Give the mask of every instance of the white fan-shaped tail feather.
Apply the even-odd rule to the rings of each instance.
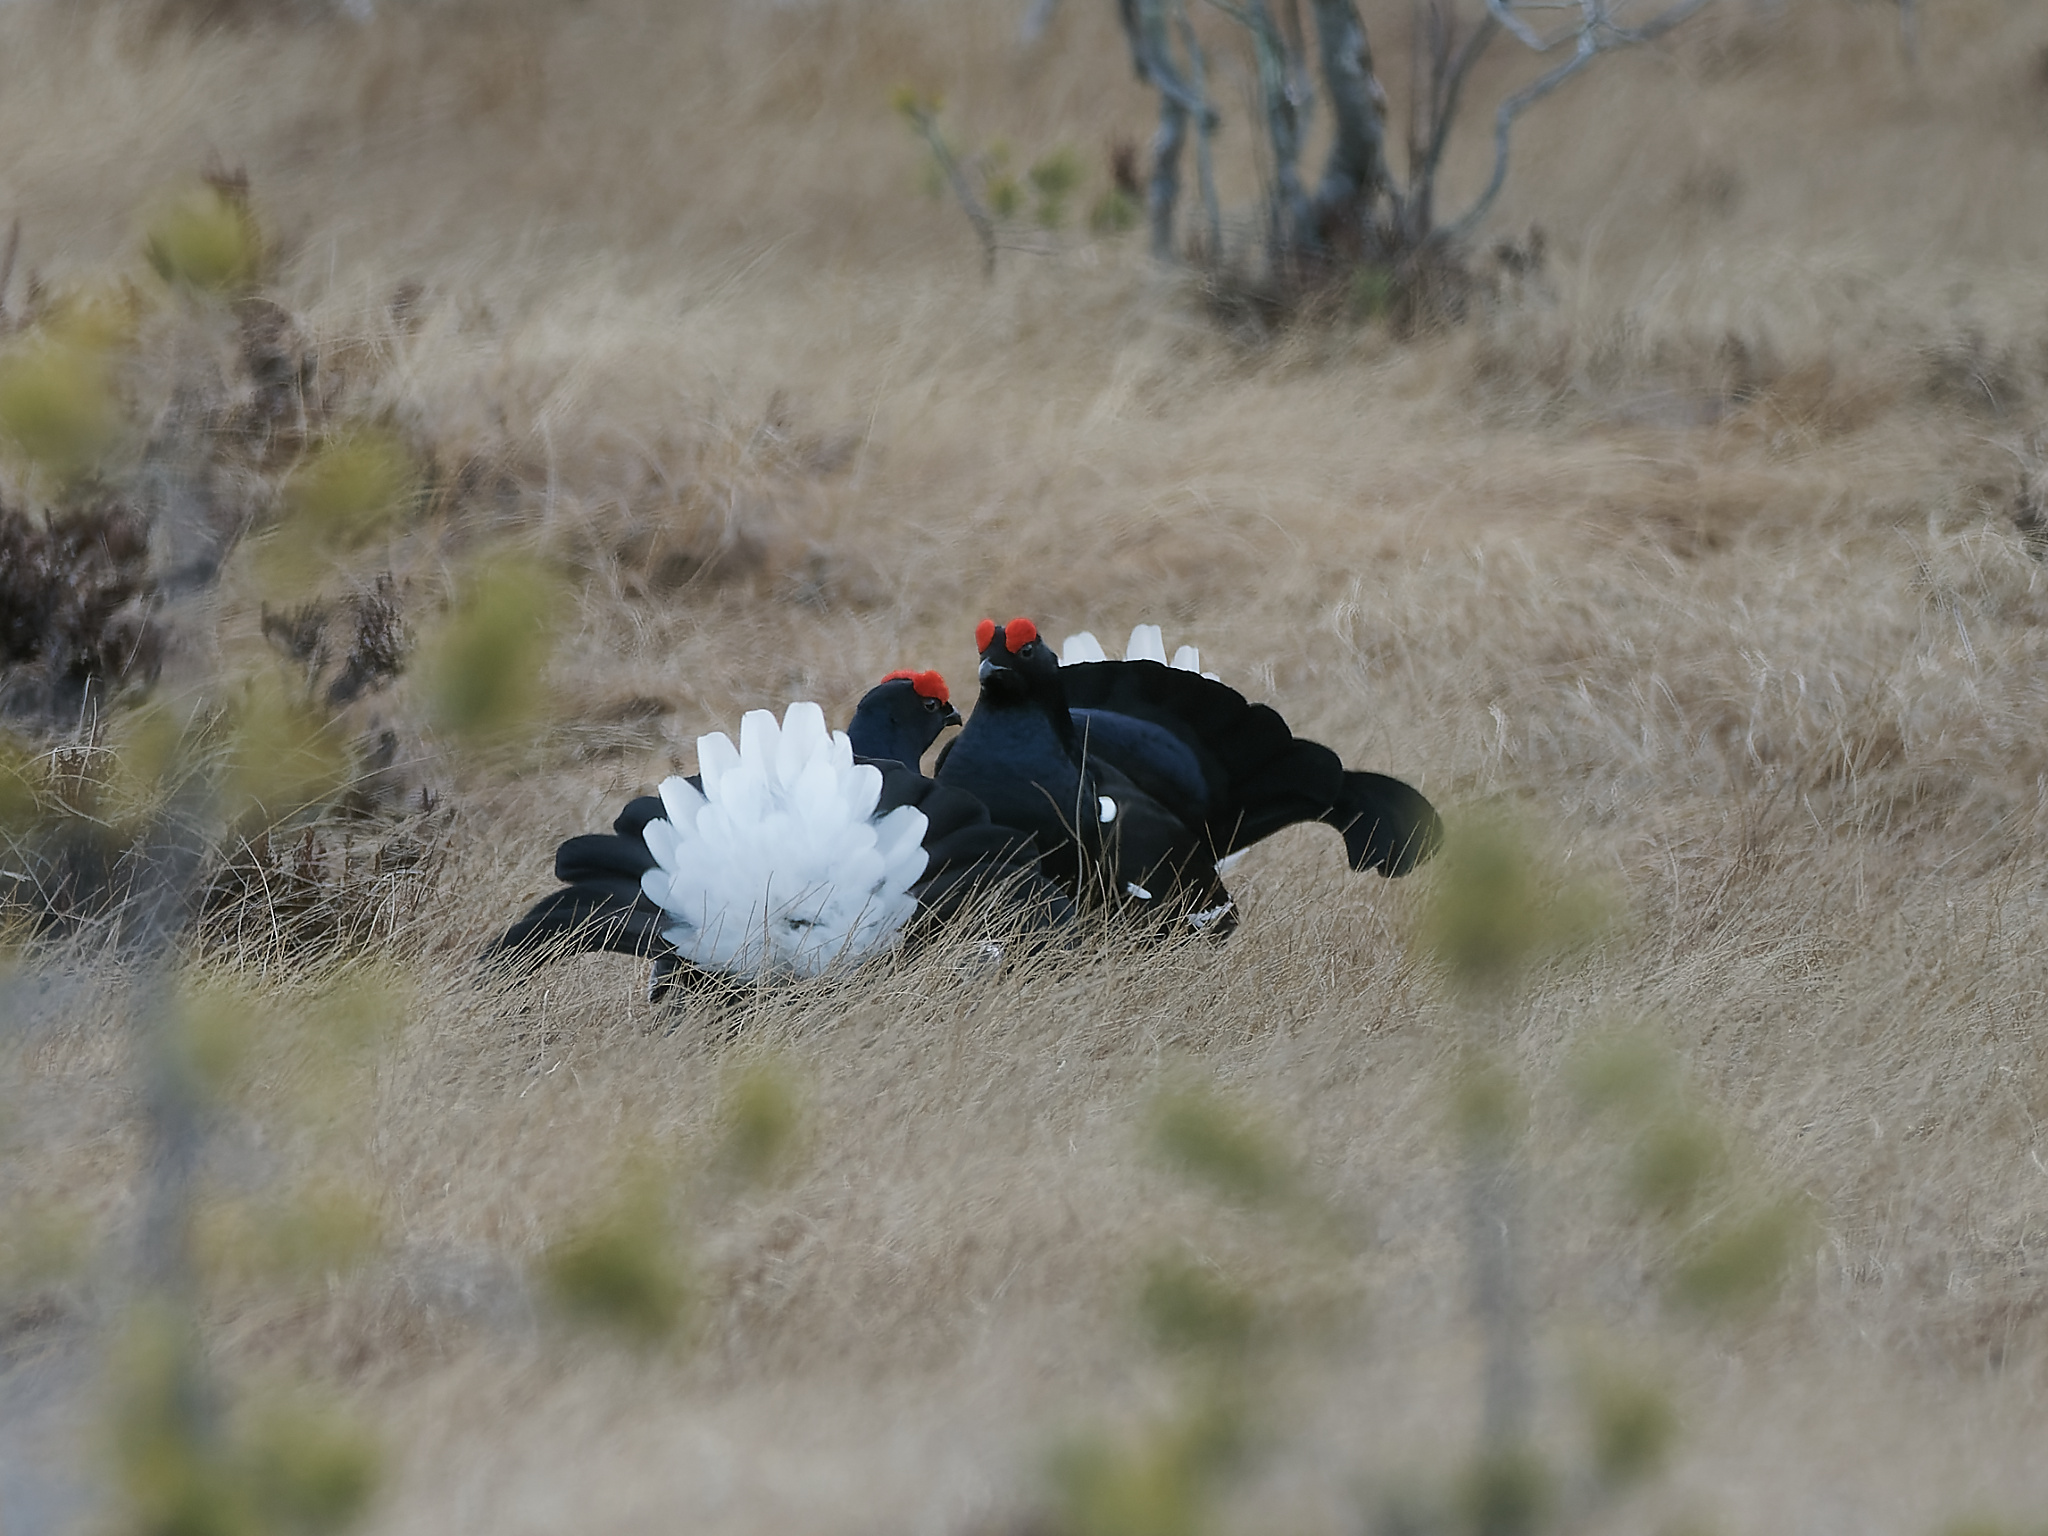
[[[1175,650],[1169,663],[1160,626],[1139,624],[1133,628],[1122,659],[1128,661],[1149,660],[1178,669],[1197,673],[1213,681],[1222,681],[1216,673],[1202,671],[1198,647],[1184,644]],[[1060,650],[1061,666],[1111,660],[1095,635],[1088,630],[1067,637]]]
[[[1126,645],[1125,660],[1150,660],[1165,666],[1167,658],[1164,648],[1162,627],[1155,625],[1139,624],[1133,627]]]
[[[844,732],[830,732],[816,704],[795,703],[778,723],[767,710],[743,716],[738,748],[720,732],[699,739],[701,795],[680,777],[664,781],[660,794],[669,819],[649,822],[642,836],[658,865],[642,877],[642,890],[671,920],[663,934],[684,958],[702,968],[745,977],[802,977],[857,963],[890,946],[917,906],[908,889],[924,872],[926,817],[913,806],[874,816],[884,781],[878,768],[856,763]]]

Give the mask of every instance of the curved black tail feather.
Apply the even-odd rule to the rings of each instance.
[[[1443,839],[1443,820],[1423,794],[1400,780],[1374,773],[1346,770],[1338,799],[1319,819],[1343,833],[1350,866],[1360,872],[1371,868],[1388,877],[1403,876],[1438,851]]]

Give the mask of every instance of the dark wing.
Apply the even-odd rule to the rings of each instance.
[[[643,894],[640,876],[656,864],[641,835],[646,823],[664,814],[660,799],[645,795],[630,802],[615,821],[613,834],[585,834],[570,838],[557,847],[555,874],[564,886],[542,898],[483,954],[484,962],[533,961],[570,953],[617,952],[645,958],[671,952],[660,931],[666,925],[660,908]]]
[[[1196,805],[1175,793],[1169,780],[1183,772],[1177,754],[1146,754],[1133,743],[1138,734],[1126,727],[1101,737],[1095,752],[1128,775],[1170,811],[1202,826],[1217,858],[1245,847],[1297,821],[1322,819],[1342,794],[1344,770],[1334,751],[1294,736],[1279,713],[1210,678],[1150,661],[1080,663],[1060,670],[1070,709],[1125,717],[1172,736],[1199,767],[1207,803]]]
[[[617,952],[646,958],[670,949],[660,932],[665,922],[660,908],[645,898],[636,880],[591,880],[566,886],[542,898],[484,954],[487,961],[517,958],[536,960],[566,953]]]
[[[992,892],[1003,907],[1030,927],[1050,927],[1070,921],[1075,914],[1072,902],[1061,888],[1043,876],[1033,834],[994,822],[985,804],[975,795],[953,786],[943,785],[901,764],[877,761],[885,776],[877,814],[910,804],[928,818],[923,844],[928,860],[925,871],[911,888],[923,919],[941,923],[961,913],[976,897]]]
[[[1092,771],[1093,787],[1116,804],[1114,819],[1093,829],[1099,867],[1113,870],[1124,889],[1110,894],[1129,910],[1157,912],[1161,934],[1175,930],[1181,919],[1200,912],[1210,915],[1197,923],[1220,935],[1235,927],[1231,900],[1215,868],[1216,856],[1202,823],[1189,824],[1108,763],[1100,763]]]

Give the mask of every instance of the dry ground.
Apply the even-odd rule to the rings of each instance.
[[[999,1526],[1035,1499],[1046,1446],[1076,1425],[1138,1423],[1173,1387],[1131,1321],[1142,1264],[1177,1251],[1255,1285],[1296,1323],[1235,1529],[1348,1531],[1379,1488],[1448,1471],[1479,1411],[1445,1086],[1459,1027],[1408,944],[1433,881],[1348,877],[1327,834],[1289,833],[1248,862],[1243,930],[1224,949],[1083,958],[974,980],[945,953],[860,982],[670,1028],[624,961],[563,965],[515,996],[470,990],[467,951],[545,887],[548,853],[752,706],[811,696],[840,711],[879,673],[904,664],[971,676],[973,621],[1027,611],[1053,634],[1151,619],[1351,761],[1411,777],[1458,822],[1498,800],[1535,823],[1550,863],[1605,887],[1625,915],[1601,949],[1543,975],[1511,1019],[1532,1108],[1528,1261],[1547,1425],[1569,1440],[1572,1362],[1596,1335],[1664,1373],[1683,1415],[1671,1474],[1604,1516],[1610,1529],[1925,1533],[1960,1515],[2048,1509],[2048,888],[2048,579],[2029,536],[2048,363],[2048,14],[2001,0],[1929,0],[1917,69],[1901,61],[1889,6],[1730,3],[1657,52],[1610,61],[1528,119],[1496,233],[1544,226],[1550,260],[1445,332],[1404,340],[1346,322],[1263,338],[1227,334],[1127,236],[1008,256],[985,283],[964,220],[918,192],[918,151],[886,102],[899,81],[943,89],[963,140],[1077,146],[1098,183],[1106,143],[1150,126],[1104,6],[1072,0],[1041,49],[1017,47],[1014,6],[983,1],[401,6],[375,24],[146,31],[121,7],[24,3],[0,9],[0,214],[21,214],[24,265],[52,278],[125,259],[147,198],[210,161],[243,166],[289,253],[282,288],[369,408],[495,488],[472,503],[573,565],[580,597],[537,767],[440,781],[453,838],[437,901],[400,946],[412,1003],[335,1093],[300,1093],[287,1047],[248,1086],[216,1178],[227,1193],[341,1186],[376,1212],[375,1260],[299,1289],[221,1278],[210,1312],[224,1370],[321,1380],[379,1428],[389,1455],[376,1532],[962,1532]],[[1817,1223],[1774,1307],[1738,1325],[1697,1323],[1658,1300],[1652,1240],[1612,1197],[1564,1086],[1577,1042],[1620,1021],[1659,1031],[1771,1178],[1810,1196]],[[691,1207],[701,1303],[691,1343],[646,1357],[535,1321],[526,1267],[637,1155],[701,1163],[731,1071],[769,1052],[805,1097],[802,1155],[779,1185]],[[111,1253],[135,1201],[135,1144],[117,991],[88,975],[6,1038],[6,1208],[77,1211]],[[1261,1111],[1370,1235],[1336,1253],[1213,1203],[1146,1155],[1146,1108],[1162,1083],[1210,1082]],[[0,1518],[29,1530],[70,1496],[55,1445],[79,1455],[62,1341],[111,1289],[72,1279],[9,1314],[15,1456],[0,1450]],[[383,556],[427,593],[468,534],[444,525]],[[1221,141],[1231,196],[1252,185],[1244,112]],[[1370,3],[1384,61],[1401,57],[1405,6]],[[264,983],[281,1014],[301,987],[288,968]],[[1477,182],[1478,123],[1453,183]]]

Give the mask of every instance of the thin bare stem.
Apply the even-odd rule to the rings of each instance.
[[[21,235],[21,221],[18,214],[11,222],[4,255],[0,255],[0,330],[11,329],[11,324],[6,299],[18,254]]]
[[[940,133],[934,115],[926,106],[919,104],[906,108],[906,113],[915,129],[928,145],[952,192],[972,225],[982,249],[984,276],[993,277],[998,242],[993,218],[975,195],[963,169]]]

